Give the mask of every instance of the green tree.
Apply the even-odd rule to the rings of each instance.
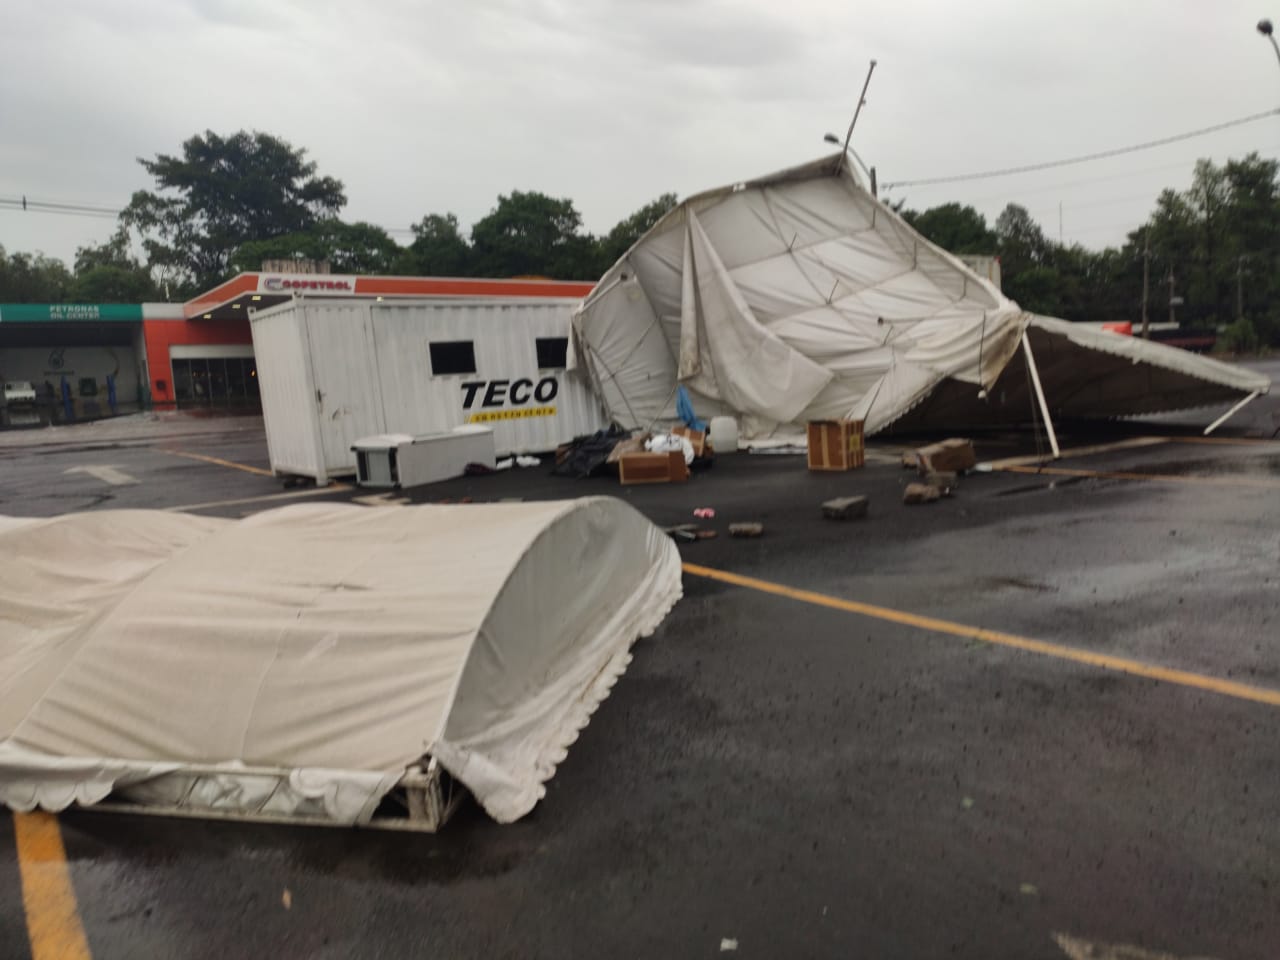
[[[225,138],[209,131],[183,142],[181,156],[159,154],[152,160],[138,158],[141,165],[156,180],[156,192],[137,191],[121,215],[122,224],[141,233],[151,268],[171,268],[188,288],[204,289],[226,278],[233,253],[246,243],[310,230],[321,218],[334,216],[346,203],[342,183],[334,178],[316,176],[316,163],[305,160],[305,151],[266,133],[241,131]]]
[[[252,271],[260,269],[264,260],[295,259],[327,261],[334,272],[353,274],[390,274],[403,250],[383,228],[365,222],[347,223],[335,218],[320,220],[307,230],[242,244],[231,257],[231,266],[238,271]]]
[[[500,195],[496,207],[472,227],[472,248],[477,274],[497,277],[508,276],[543,276],[559,279],[595,279],[599,274],[596,242],[590,237],[580,233],[581,218],[570,199],[555,199],[541,193],[514,191],[509,195]]]
[[[460,232],[458,218],[452,213],[427,215],[411,227],[415,238],[407,249],[401,251],[395,267],[395,273],[426,276],[474,276],[472,249]]]
[[[6,255],[4,248],[0,245],[0,302],[21,303],[57,303],[66,301],[70,297],[73,278],[63,262],[39,253],[35,254],[18,253]]]
[[[99,245],[90,245],[78,248],[74,265],[74,279],[71,289],[71,298],[80,302],[119,303],[136,303],[159,298],[159,292],[149,270],[130,252],[130,239],[126,228],[120,227],[110,239]]]
[[[992,254],[997,248],[997,236],[989,228],[984,216],[971,206],[951,202],[930,208],[921,213],[913,211],[903,211],[904,219],[925,237],[946,251],[957,254]]]
[[[614,226],[610,232],[599,241],[600,269],[589,278],[592,279],[605,271],[618,260],[667,213],[678,205],[678,199],[676,193],[662,193],[658,198],[642,207]]]

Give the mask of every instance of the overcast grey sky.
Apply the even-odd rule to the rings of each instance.
[[[289,0],[8,0],[4,15],[5,53],[0,59],[0,195],[118,207],[151,183],[135,158],[179,150],[182,140],[199,131],[262,130],[285,138],[346,184],[349,203],[342,216],[381,224],[406,243],[408,226],[428,212],[453,212],[469,227],[513,188],[572,198],[591,232],[600,232],[666,190],[687,194],[799,163],[829,151],[821,134],[846,129],[870,58],[879,62],[853,144],[882,182],[965,173],[1089,153],[1192,130],[1280,106],[1280,63],[1254,25],[1264,15],[1280,23],[1280,0],[964,0],[736,0],[365,0],[361,3]],[[1022,202],[1054,237],[1061,203],[1064,239],[1094,247],[1116,244],[1145,219],[1161,187],[1185,188],[1196,157],[1280,156],[1280,116],[1202,138],[1096,163],[1006,178],[892,192],[917,210],[952,200],[974,204],[992,221],[1007,202]],[[0,242],[9,252],[38,250],[70,261],[77,246],[109,237],[114,221],[0,209]]]

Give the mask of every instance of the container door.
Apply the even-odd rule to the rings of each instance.
[[[386,432],[385,422],[367,305],[354,304],[348,305],[327,304],[322,307],[305,307],[307,333],[319,419],[319,434],[327,473],[331,475],[355,475],[357,462],[351,445],[360,438]]]

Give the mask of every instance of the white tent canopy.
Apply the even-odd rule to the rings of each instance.
[[[679,557],[670,540],[634,509],[614,498],[532,504],[364,508],[342,504],[296,505],[233,522],[151,510],[79,513],[46,520],[0,522],[0,802],[19,810],[94,803],[117,791],[146,802],[357,823],[368,821],[381,799],[410,771],[432,758],[466,786],[497,821],[513,821],[533,808],[566,749],[627,664],[632,641],[654,630],[681,593]]]
[[[699,416],[737,416],[740,436],[750,441],[793,434],[806,419],[861,418],[872,433],[896,423],[940,390],[974,403],[929,405],[928,425],[940,426],[963,407],[970,420],[1027,416],[1030,407],[986,402],[1027,336],[1032,347],[1052,341],[1064,363],[1044,385],[1051,408],[1070,414],[1116,416],[1226,402],[1270,388],[1265,377],[1174,349],[1030,315],[955,258],[930,243],[859,185],[839,155],[760,179],[699,194],[670,212],[612,267],[574,316],[573,363],[586,369],[612,418],[627,428],[640,428],[674,417],[677,385],[687,386]],[[1114,374],[1116,357],[1149,369],[1139,379]]]

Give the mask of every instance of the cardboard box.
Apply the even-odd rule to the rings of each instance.
[[[672,434],[684,437],[690,441],[693,447],[695,458],[700,459],[707,455],[709,447],[706,433],[683,426],[678,426],[671,429]]]
[[[606,464],[617,464],[623,456],[645,452],[644,445],[650,435],[646,433],[641,433],[632,437],[621,440],[614,446],[606,460]]]
[[[688,479],[689,471],[682,452],[677,450],[664,453],[625,453],[618,461],[620,483],[627,484],[681,482]]]
[[[810,470],[827,471],[842,471],[862,467],[865,462],[863,420],[825,420],[809,422],[807,426],[808,466]]]

